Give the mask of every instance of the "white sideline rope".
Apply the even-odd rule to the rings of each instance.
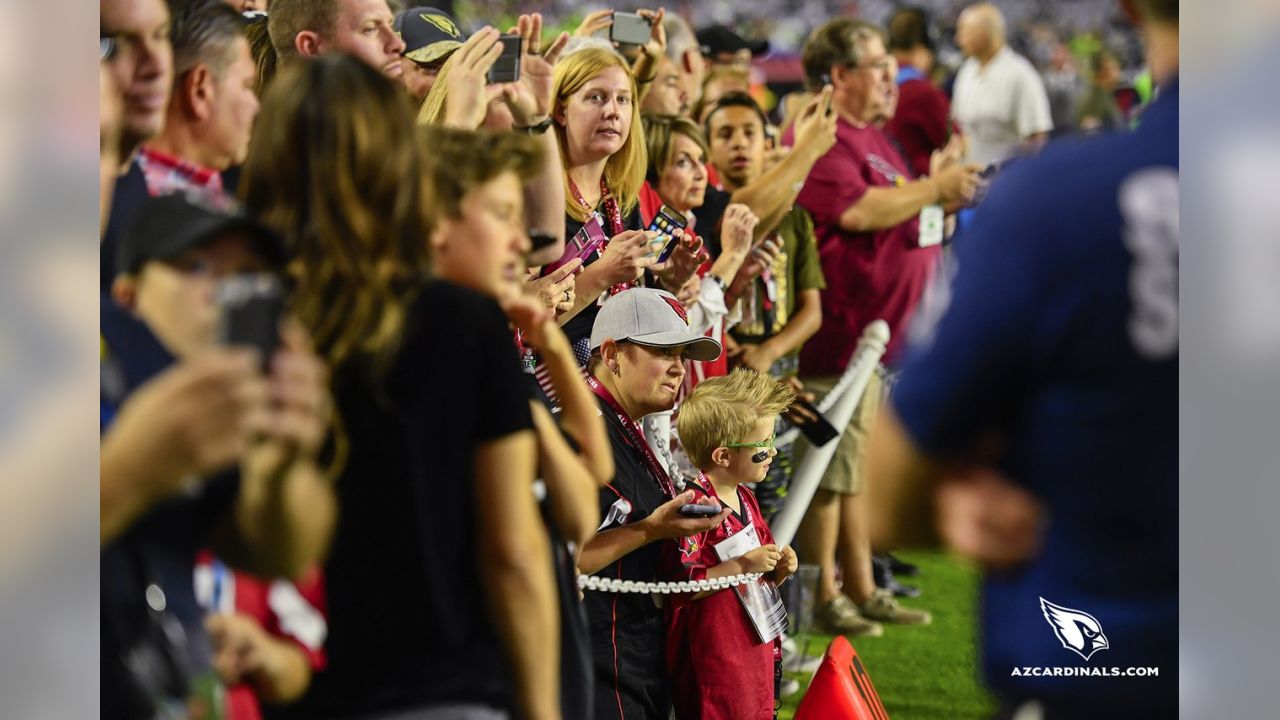
[[[723,589],[755,581],[762,574],[752,573],[697,581],[675,582],[642,582],[627,580],[605,578],[593,575],[578,575],[578,584],[580,589],[616,593],[661,594],[681,594]]]
[[[867,325],[859,341],[849,365],[834,388],[817,407],[842,435],[852,419],[859,402],[885,351],[890,334],[887,323],[882,320],[876,320]],[[791,544],[799,525],[840,442],[839,436],[820,447],[810,448],[794,472],[792,484],[783,506],[771,524],[772,535],[778,545]]]

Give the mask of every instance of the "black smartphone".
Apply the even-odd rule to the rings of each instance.
[[[520,77],[521,67],[520,60],[523,50],[522,44],[524,39],[519,35],[502,35],[497,39],[502,45],[501,53],[486,75],[487,84],[518,82]]]
[[[610,31],[610,40],[621,44],[642,45],[647,44],[651,36],[651,25],[649,19],[634,13],[614,12],[613,21]]]
[[[264,273],[233,275],[219,282],[215,291],[215,300],[220,309],[219,338],[221,344],[247,346],[257,349],[265,368],[280,345],[279,326],[285,303],[284,285],[276,275]]]
[[[817,418],[811,421],[795,423],[797,428],[809,441],[816,448],[824,445],[837,437],[840,432],[821,413],[813,404],[803,398],[797,397],[794,404],[799,405]]]
[[[712,506],[692,503],[682,505],[678,511],[681,516],[695,518],[703,518],[714,517],[720,513],[722,509]]]

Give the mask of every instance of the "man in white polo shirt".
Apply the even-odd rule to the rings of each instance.
[[[951,115],[968,139],[968,162],[986,164],[1003,160],[1022,152],[1036,149],[1046,141],[1053,127],[1048,99],[1042,80],[1029,61],[1006,46],[1005,20],[999,9],[989,2],[966,7],[957,22],[956,43],[967,57],[955,80]]]

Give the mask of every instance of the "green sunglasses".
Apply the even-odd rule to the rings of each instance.
[[[751,443],[742,442],[734,443],[729,443],[723,446],[732,449],[737,448],[775,448],[776,433],[765,440]]]

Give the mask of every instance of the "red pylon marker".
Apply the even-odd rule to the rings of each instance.
[[[812,681],[794,716],[796,720],[888,720],[888,715],[862,662],[853,646],[842,636],[836,636],[826,652],[823,662]]]

